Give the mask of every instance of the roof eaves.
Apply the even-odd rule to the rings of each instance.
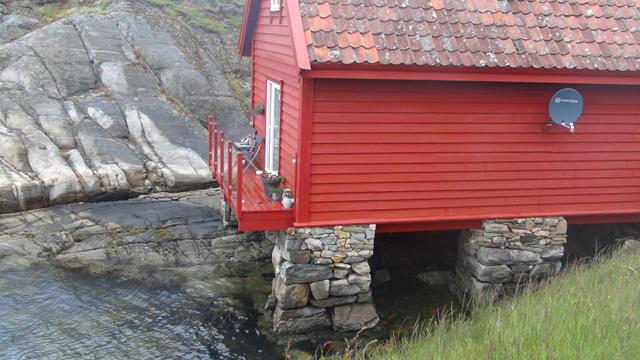
[[[243,21],[238,40],[238,54],[241,56],[251,56],[251,51],[252,41],[257,21],[261,0],[247,0],[243,13]]]
[[[309,56],[307,49],[307,47],[299,4],[297,0],[285,0],[287,6],[285,7],[288,17],[290,26],[289,26],[293,43],[295,55],[298,66],[301,70],[310,70],[311,68]]]

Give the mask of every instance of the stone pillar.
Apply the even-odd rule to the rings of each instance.
[[[304,333],[329,328],[342,331],[350,331],[373,326],[378,322],[378,316],[373,305],[370,287],[371,277],[368,260],[373,254],[375,231],[375,225],[357,225],[352,226],[317,227],[313,228],[293,228],[283,231],[269,234],[275,243],[272,259],[275,273],[272,296],[273,319],[274,331],[279,334]]]
[[[559,216],[550,218],[526,218],[503,220],[491,220],[483,221],[481,229],[462,231],[456,269],[457,274],[453,289],[457,296],[465,301],[482,299],[488,296],[497,297],[505,295],[509,296],[524,288],[528,284],[556,274],[560,271],[562,265],[560,261],[564,254],[564,246],[566,242],[567,221]]]

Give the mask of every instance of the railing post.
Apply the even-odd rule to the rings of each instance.
[[[213,175],[217,180],[218,172],[218,168],[217,170],[218,164],[218,129],[216,124],[214,122],[213,138],[214,136],[214,143],[212,151],[213,153],[213,164],[212,169]]]
[[[220,167],[218,170],[218,174],[219,178],[217,179],[220,187],[221,187],[223,191],[223,195],[225,194],[224,187],[224,135],[224,131],[220,131],[220,160],[219,158]]]
[[[230,201],[231,201],[232,193],[232,168],[233,164],[232,153],[232,141],[228,139],[227,152],[228,159],[227,170],[227,176],[228,192],[229,190],[228,196]]]
[[[236,155],[237,185],[237,209],[236,216],[238,220],[241,218],[242,210],[242,200],[243,182],[242,184],[243,176],[243,156],[242,152],[238,151]]]
[[[209,114],[208,119],[208,162],[211,175],[214,176],[212,167],[213,163],[213,156],[212,152],[213,140],[213,116]]]

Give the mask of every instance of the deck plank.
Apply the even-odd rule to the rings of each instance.
[[[243,176],[243,205],[242,209],[243,213],[248,212],[280,211],[293,211],[290,209],[285,209],[280,202],[271,201],[265,197],[261,179],[251,170],[247,170]]]

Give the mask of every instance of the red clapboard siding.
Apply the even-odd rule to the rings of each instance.
[[[314,83],[314,113],[312,119],[310,185],[307,222],[345,224],[372,221],[389,224],[410,219],[415,222],[445,219],[515,217],[549,214],[579,215],[640,212],[640,88],[635,86],[575,85],[584,97],[586,107],[573,135],[560,128],[545,130],[548,100],[558,90],[567,85],[550,84],[479,83],[415,81],[317,79]]]
[[[269,12],[269,1],[261,1],[259,14],[253,40],[252,63],[252,106],[259,103],[265,104],[266,98],[266,80],[282,81],[282,104],[280,146],[280,173],[285,179],[285,186],[294,189],[296,176],[294,160],[297,152],[299,107],[300,99],[300,85],[299,70],[297,64],[286,11],[282,11],[282,14]],[[261,136],[265,136],[265,116],[255,117],[255,126]],[[264,162],[264,154],[261,154],[259,163],[262,167]]]

